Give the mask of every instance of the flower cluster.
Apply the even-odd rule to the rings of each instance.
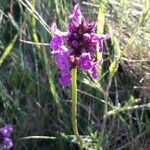
[[[5,147],[9,148],[8,149],[12,147],[13,145],[12,141],[10,137],[10,136],[13,131],[13,129],[11,125],[6,125],[2,128],[0,128],[0,148]]]
[[[78,4],[74,6],[73,13],[70,18],[73,20],[69,23],[68,28],[68,32],[62,32],[58,29],[57,28],[56,23],[52,23],[51,29],[54,34],[54,35],[50,43],[50,48],[52,48],[52,53],[53,53],[55,57],[55,61],[60,70],[60,83],[65,86],[67,86],[71,84],[71,69],[77,66],[83,70],[86,71],[91,71],[92,75],[92,76],[95,80],[98,76],[97,69],[97,65],[101,64],[103,60],[99,61],[96,61],[95,57],[96,51],[96,46],[97,44],[99,48],[99,52],[102,52],[103,50],[102,42],[110,37],[109,33],[105,35],[101,35],[101,36],[95,33],[96,26],[96,22],[89,23],[84,17],[81,13],[80,9],[79,4]]]

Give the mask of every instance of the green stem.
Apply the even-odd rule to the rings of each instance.
[[[81,148],[83,147],[82,138],[81,140],[80,136],[78,132],[77,121],[77,67],[76,67],[72,69],[72,121],[73,133],[76,135],[77,139],[78,142]]]

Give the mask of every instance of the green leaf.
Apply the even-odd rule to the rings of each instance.
[[[115,59],[111,64],[109,68],[110,75],[113,76],[118,69],[118,63]]]
[[[4,53],[3,53],[1,58],[0,59],[0,67],[1,65],[7,57],[11,51],[12,49],[13,48],[18,36],[18,34],[16,35],[15,36],[10,44],[8,45],[4,51]]]

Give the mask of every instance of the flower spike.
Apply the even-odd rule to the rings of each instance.
[[[90,71],[92,74],[93,79],[99,78],[98,77],[97,66],[101,64],[103,62],[101,61],[96,61],[96,46],[97,44],[99,48],[99,52],[103,52],[103,41],[108,39],[111,35],[108,33],[104,35],[99,35],[95,33],[96,26],[96,22],[89,23],[84,17],[81,12],[79,3],[78,4],[74,6],[74,7],[72,15],[69,17],[73,20],[69,23],[68,28],[68,32],[61,32],[57,27],[56,23],[52,23],[51,29],[54,34],[54,35],[50,43],[50,48],[52,48],[52,52],[55,56],[55,60],[57,65],[60,69],[59,80],[62,85],[67,86],[71,84],[71,73],[70,73],[73,68],[78,67],[82,70],[85,71]]]
[[[7,147],[9,149],[13,147],[13,143],[10,137],[10,136],[13,131],[12,125],[5,125],[4,127],[0,128],[0,149],[3,147]]]

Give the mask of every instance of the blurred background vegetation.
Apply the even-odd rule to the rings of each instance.
[[[72,134],[71,119],[71,91],[70,87],[63,87],[59,84],[58,77],[58,70],[55,64],[48,44],[52,36],[49,27],[55,20],[62,31],[66,31],[67,27],[68,17],[71,13],[74,5],[78,1],[68,0],[1,0],[0,3],[0,125],[2,126],[6,123],[14,125],[14,132],[12,137],[14,142],[14,150],[44,150],[55,149],[62,150],[79,149]],[[93,149],[116,150],[150,150],[150,54],[150,17],[149,13],[150,7],[150,0],[144,0],[122,1],[120,0],[80,0],[82,13],[92,21],[96,20],[99,14],[99,23],[105,16],[105,23],[99,24],[99,29],[104,29],[104,33],[111,32],[111,39],[104,44],[105,49],[103,55],[104,62],[101,69],[101,77],[98,82],[94,83],[88,73],[78,71],[78,120],[79,131],[89,148]],[[37,139],[20,139],[23,137],[30,137],[30,136],[49,136],[51,139],[41,139],[41,137],[37,137]],[[106,106],[106,100],[108,104],[107,113],[104,117],[104,113]],[[36,42],[46,43],[42,45]],[[103,120],[106,121],[104,125]]]

